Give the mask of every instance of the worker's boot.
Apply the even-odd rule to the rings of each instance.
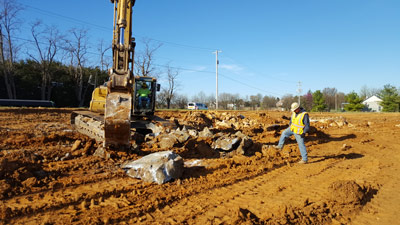
[[[309,162],[302,160],[297,163],[299,164],[307,164]]]

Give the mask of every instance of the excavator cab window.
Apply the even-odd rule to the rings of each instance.
[[[136,83],[136,93],[137,105],[139,109],[149,109],[151,104],[152,96],[152,92],[151,88],[152,88],[151,82],[141,81],[137,82]]]

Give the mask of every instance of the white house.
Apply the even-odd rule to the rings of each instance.
[[[382,102],[382,99],[381,99],[376,96],[372,96],[366,99],[366,100],[361,103],[364,104],[366,108],[366,111],[379,112],[383,111],[382,110],[382,105],[381,107],[380,102]]]

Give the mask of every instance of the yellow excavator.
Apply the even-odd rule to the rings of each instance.
[[[145,76],[133,76],[134,56],[135,40],[132,36],[132,9],[136,0],[110,0],[114,5],[114,24],[112,45],[113,59],[113,66],[109,70],[109,80],[103,85],[96,88],[93,92],[91,101],[89,111],[74,111],[71,115],[71,123],[75,129],[84,134],[99,141],[104,141],[104,147],[119,149],[124,149],[129,148],[130,144],[131,128],[142,127],[146,120],[154,115],[156,98],[156,92],[160,90],[160,86],[157,82],[156,78]],[[143,88],[148,90],[141,91]]]

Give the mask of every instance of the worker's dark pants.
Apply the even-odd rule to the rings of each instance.
[[[144,106],[142,105],[143,101],[146,101],[146,108],[150,107],[149,106],[149,100],[151,100],[147,97],[141,97],[143,96],[139,97],[139,107],[140,107]]]

